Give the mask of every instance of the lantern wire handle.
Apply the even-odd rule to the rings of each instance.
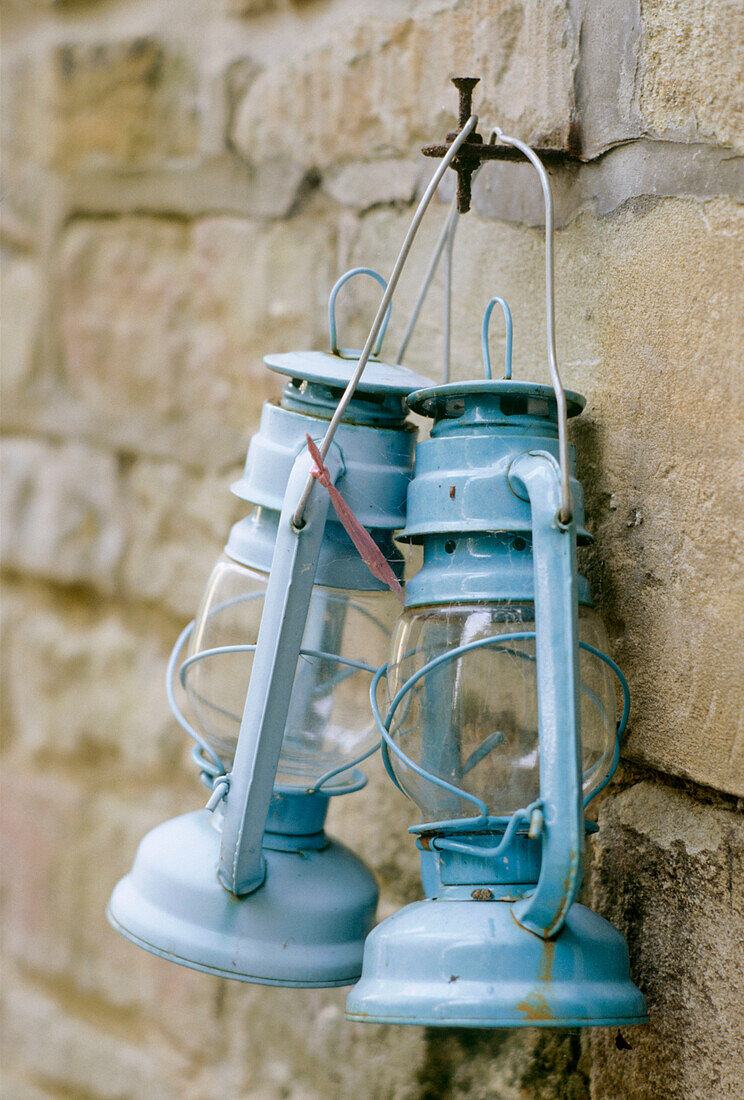
[[[398,366],[402,363],[421,311],[437,269],[442,255],[447,247],[447,261],[451,272],[451,263],[452,247],[459,217],[457,209],[457,200],[455,195],[436,244],[427,270],[423,280],[396,359]],[[445,305],[445,358],[448,369],[449,351],[448,343],[449,333],[449,309],[446,300]],[[446,280],[445,294],[449,297],[451,289],[451,278]]]
[[[459,218],[459,213],[457,209],[457,195],[453,198],[454,214],[446,239],[445,248],[444,308],[443,341],[443,383],[448,383],[450,379],[451,357],[452,285],[453,255],[454,240]]]
[[[424,214],[444,174],[464,141],[477,124],[477,115],[472,115],[440,162],[423,195],[403,242],[356,368],[330,421],[324,437],[318,447],[321,458],[325,459],[336,431],[351,400],[368,361],[381,326]],[[302,527],[303,513],[314,484],[314,479],[311,475],[307,480],[296,509],[292,517],[292,526],[298,530]]]
[[[558,417],[559,455],[561,482],[561,504],[559,518],[563,524],[569,524],[571,517],[571,502],[569,480],[569,465],[567,411],[567,404],[557,364],[555,336],[554,279],[554,261],[553,257],[554,233],[553,204],[551,186],[546,170],[536,153],[526,144],[517,138],[505,135],[499,127],[494,127],[491,136],[491,144],[496,137],[500,142],[518,148],[530,162],[538,173],[543,193],[545,216],[545,276],[547,347],[550,376],[556,397]]]
[[[499,296],[495,296],[489,302],[484,315],[482,326],[482,351],[485,376],[489,381],[492,377],[491,361],[488,336],[490,319],[493,309],[496,304],[500,305],[504,315],[506,330],[504,373],[504,378],[508,380],[512,378],[512,355],[513,323],[510,309],[505,299]]]

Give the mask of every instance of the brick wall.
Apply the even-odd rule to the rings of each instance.
[[[742,562],[742,245],[744,241],[744,20],[737,0],[379,0],[5,0],[3,59],[3,584],[4,1094],[9,1100],[162,1098],[428,1100],[453,1097],[546,1100],[715,1100],[738,1095],[743,1077],[744,687],[741,668]],[[388,271],[428,170],[417,149],[450,129],[454,105],[449,75],[478,72],[480,115],[533,142],[578,147],[587,163],[553,172],[557,207],[558,345],[566,383],[589,397],[575,436],[596,547],[584,565],[635,697],[624,764],[603,805],[585,894],[629,936],[634,975],[648,997],[652,1023],[616,1042],[616,1034],[466,1033],[368,1027],[343,1022],[344,992],[286,992],[222,982],[156,960],[126,944],[104,922],[105,901],[147,827],[204,801],[163,698],[163,674],[170,645],[192,612],[237,508],[228,490],[265,397],[279,390],[260,362],[263,353],[324,345],[327,289],[352,262]],[[515,314],[515,374],[544,379],[540,197],[527,169],[496,165],[482,174],[458,234],[454,275],[455,377],[479,371],[479,316],[492,293],[506,294]],[[373,764],[369,789],[334,808],[332,826],[378,871],[385,913],[418,894],[409,809]],[[441,204],[426,221],[396,301],[391,335],[399,336],[446,209]],[[409,364],[435,376],[439,368],[441,290],[437,286],[410,353]],[[362,285],[340,310],[349,341],[362,337],[373,299]]]

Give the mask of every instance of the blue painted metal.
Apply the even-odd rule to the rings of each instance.
[[[292,527],[292,515],[314,462],[306,448],[296,460],[287,486],[264,605],[226,805],[219,870],[220,882],[236,896],[256,890],[265,879],[265,862],[262,855],[262,840],[292,695],[286,688],[294,679],[315,576],[315,566],[330,505],[329,495],[316,484],[305,508],[305,525],[299,532]],[[340,451],[335,444],[325,459],[332,480],[336,482],[344,466]]]
[[[410,607],[493,601],[531,602],[535,599],[532,531],[513,533],[465,533],[449,530],[441,534],[433,534],[423,538],[423,558],[421,568],[406,584],[406,605]],[[592,606],[589,582],[580,574],[577,578],[578,603],[588,607]],[[429,517],[427,524],[435,522]]]
[[[529,426],[539,419],[542,431],[548,430],[543,421],[552,423],[554,436],[558,433],[558,419],[556,398],[553,387],[540,383],[509,379],[494,380],[478,378],[473,380],[426,387],[411,393],[407,403],[412,410],[436,420],[435,426],[438,434],[446,430],[448,425],[442,422],[455,412],[453,401],[457,407],[456,418],[479,416],[478,406],[483,398],[499,399],[503,397],[524,399],[523,409],[518,409],[516,401],[507,402],[500,422],[505,425]],[[565,394],[567,401],[567,414],[569,418],[579,415],[586,403],[585,398],[577,392],[566,390]],[[491,399],[490,417],[498,415],[496,401]],[[514,419],[522,415],[528,417],[527,422]],[[481,399],[473,405],[472,398]]]
[[[232,489],[253,507],[251,515],[234,526],[226,550],[235,560],[270,573],[257,644],[216,648],[208,654],[254,650],[254,662],[233,769],[228,776],[218,755],[179,710],[172,686],[189,627],[180,636],[168,667],[168,695],[179,723],[195,741],[195,758],[205,782],[214,789],[206,810],[161,824],[142,840],[132,872],[115,888],[108,911],[112,924],[128,938],[160,956],[211,973],[259,983],[301,986],[344,985],[360,974],[363,941],[374,920],[378,892],[372,875],[352,853],[327,837],[323,828],[329,797],[360,789],[366,778],[349,763],[325,773],[312,791],[273,787],[287,714],[294,701],[286,687],[293,682],[303,635],[306,653],[325,653],[342,624],[319,613],[315,625],[306,623],[313,584],[362,591],[380,588],[330,510],[328,493],[314,485],[305,504],[301,529],[293,528],[291,519],[312,467],[305,436],[320,440],[356,365],[338,355],[309,352],[266,358],[270,368],[290,376],[279,404],[265,404],[259,432],[251,442],[243,476]],[[370,360],[324,460],[333,481],[401,576],[403,562],[391,536],[404,523],[406,490],[412,471],[415,431],[406,421],[405,395],[429,381],[405,369]],[[363,660],[346,663],[367,669]]]
[[[267,403],[263,409],[259,431],[251,440],[243,476],[231,487],[237,496],[254,505],[253,512],[233,526],[225,551],[237,561],[265,572],[270,570],[280,513],[289,476],[297,456],[305,447],[306,433],[318,443],[324,432],[317,416]],[[406,489],[412,473],[415,435],[401,418],[393,425],[374,426],[342,422],[336,434],[336,442],[344,457],[344,468],[336,486],[361,522],[368,528],[395,570],[402,576],[402,556],[393,543],[392,533],[404,523]],[[316,583],[355,590],[371,590],[383,587],[362,562],[334,513],[329,516],[319,556]]]
[[[509,483],[517,493],[521,488],[529,497],[533,520],[540,773],[540,790],[544,820],[541,867],[537,887],[529,898],[515,904],[514,915],[519,924],[545,938],[554,936],[561,928],[581,885],[584,845],[579,684],[578,603],[576,587],[576,529],[573,519],[563,525],[557,518],[560,506],[560,472],[556,458],[545,452],[532,452],[516,458],[509,471]]]
[[[430,438],[417,445],[415,476],[408,493],[406,526],[400,537],[423,546],[423,566],[406,588],[406,607],[443,607],[495,602],[535,603],[535,632],[517,630],[467,642],[424,661],[394,695],[383,722],[375,699],[384,666],[373,680],[370,700],[383,740],[383,761],[396,784],[391,758],[395,755],[412,771],[447,794],[455,811],[451,818],[413,826],[421,852],[422,881],[428,898],[383,921],[367,939],[362,979],[349,995],[346,1014],[353,1020],[475,1027],[562,1026],[642,1023],[646,1018],[645,1000],[630,978],[626,942],[607,922],[575,902],[582,875],[585,834],[597,828],[583,818],[578,652],[582,645],[618,673],[625,699],[614,755],[628,716],[628,687],[612,659],[578,640],[578,606],[591,603],[588,585],[576,569],[576,540],[590,541],[584,525],[582,488],[573,475],[575,456],[570,452],[571,521],[561,523],[562,491],[558,444],[558,405],[552,388],[508,380],[456,383],[413,393],[408,402],[415,411],[434,418]],[[492,817],[485,802],[448,777],[458,769],[441,767],[442,753],[456,745],[451,704],[426,690],[426,683],[467,652],[484,646],[503,647],[534,637],[537,662],[540,798],[507,818]],[[393,714],[417,691],[422,742],[414,761],[389,734]],[[568,394],[568,415],[578,415],[585,401],[579,394]],[[463,783],[468,762],[457,762]]]
[[[356,360],[342,358],[329,352],[313,351],[302,351],[267,355],[263,358],[266,366],[278,373],[341,391],[353,376]],[[390,397],[405,397],[423,384],[428,387],[431,381],[402,366],[393,365],[370,357],[356,389],[353,401],[363,400],[363,394],[373,394]]]
[[[519,926],[513,919],[511,901],[465,900],[473,886],[452,888],[443,899],[410,904],[378,925],[366,940],[362,978],[349,994],[345,1011],[349,1019],[365,1022],[494,1028],[509,1027],[579,1027],[593,1025],[622,1026],[646,1022],[645,1000],[630,978],[627,947],[622,936],[605,919],[574,903],[559,937],[546,941]]]
[[[354,855],[326,837],[322,827],[330,795],[359,788],[359,779],[327,793],[272,789],[290,698],[284,686],[293,679],[329,503],[326,492],[312,492],[301,532],[294,532],[289,520],[312,463],[306,450],[298,456],[285,493],[286,503],[278,524],[278,535],[246,706],[247,736],[242,732],[232,775],[222,778],[228,794],[220,832],[204,822],[207,814],[187,815],[157,828],[143,840],[132,872],[113,892],[109,913],[112,924],[135,942],[159,955],[202,970],[250,981],[304,986],[349,984],[359,974],[363,939],[374,919],[377,891],[372,875]],[[338,479],[344,464],[336,444],[325,460],[333,478]],[[212,752],[197,735],[198,748]],[[252,890],[249,899],[234,896]],[[228,888],[218,881],[219,870]]]
[[[222,887],[217,878],[221,838],[214,817],[204,809],[167,821],[148,833],[139,846],[132,871],[114,888],[107,913],[112,926],[133,942],[160,957],[215,975],[261,984],[312,987],[350,985],[360,974],[364,939],[374,923],[378,889],[371,873],[353,853],[321,832],[327,799],[312,795],[313,810],[297,811],[297,825],[314,826],[321,817],[321,831],[305,835],[268,833],[264,850],[267,872],[264,887],[247,897],[237,898]],[[277,825],[276,817],[270,816],[269,825]]]
[[[527,592],[531,584],[529,562],[510,563],[504,568],[489,567],[491,555],[512,548],[514,535],[529,541],[532,529],[531,509],[525,494],[516,495],[507,478],[511,463],[524,451],[543,450],[558,458],[557,405],[549,387],[501,380],[456,384],[415,392],[408,400],[414,411],[435,417],[430,436],[416,447],[416,474],[408,489],[406,525],[399,539],[424,544],[424,569],[411,580],[407,596],[407,607],[432,602],[451,602],[451,596],[440,597],[437,592],[439,581],[458,572],[456,556],[443,573],[440,551],[455,552],[457,541],[449,542],[441,536],[487,536],[480,551],[476,544],[465,554],[468,564],[456,584],[475,587],[475,581],[467,581],[468,571],[484,588],[473,587],[474,598],[517,598],[517,591]],[[583,489],[573,474],[576,450],[570,448],[572,509],[579,542],[592,541],[584,525]],[[570,394],[569,411],[575,416],[583,406],[583,397]],[[435,555],[433,583],[428,583],[428,567]],[[501,577],[508,585],[500,595]]]

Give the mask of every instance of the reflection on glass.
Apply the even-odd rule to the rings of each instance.
[[[537,683],[534,639],[519,639],[472,650],[427,672],[403,699],[394,716],[390,733],[403,752],[422,768],[482,800],[492,815],[510,815],[539,796]],[[478,639],[535,630],[534,603],[491,603],[453,607],[423,607],[406,611],[400,620],[392,642],[388,680],[388,704],[407,680],[433,658]],[[598,657],[580,649],[583,784],[585,795],[597,788],[612,760],[616,724],[614,690],[611,671]],[[474,805],[422,778],[392,753],[390,759],[401,786],[412,796],[427,821],[473,816]],[[592,609],[579,607],[579,639],[606,653],[608,645],[603,623]]]
[[[372,674],[386,658],[391,628],[400,605],[389,592],[355,592],[318,586],[314,587],[294,682],[276,783],[305,788],[314,784],[329,771],[349,764],[373,745],[377,737],[370,713],[368,692]],[[198,727],[229,769],[233,761],[254,654],[247,650],[209,655],[211,650],[227,646],[255,646],[269,576],[223,557],[218,561],[207,586],[191,640],[189,655],[204,654],[203,658],[188,666],[185,685],[198,718]]]

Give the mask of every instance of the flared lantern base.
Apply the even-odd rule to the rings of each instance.
[[[647,1020],[645,999],[631,980],[626,942],[610,923],[581,905],[573,905],[561,933],[547,942],[516,924],[509,901],[439,900],[412,903],[378,925],[366,941],[362,978],[347,997],[346,1016],[353,1021],[452,1027],[564,1027],[641,1024]]]
[[[378,894],[377,885],[369,869],[347,848],[322,836],[322,848],[301,848],[304,839],[286,837],[286,850],[264,850],[267,872],[263,886],[241,899],[226,891],[216,878],[221,839],[210,814],[202,809],[157,825],[140,843],[132,871],[115,887],[106,913],[111,924],[129,940],[156,955],[194,969],[229,978],[261,984],[300,987],[324,987],[350,985],[360,976],[365,937],[374,923]]]

